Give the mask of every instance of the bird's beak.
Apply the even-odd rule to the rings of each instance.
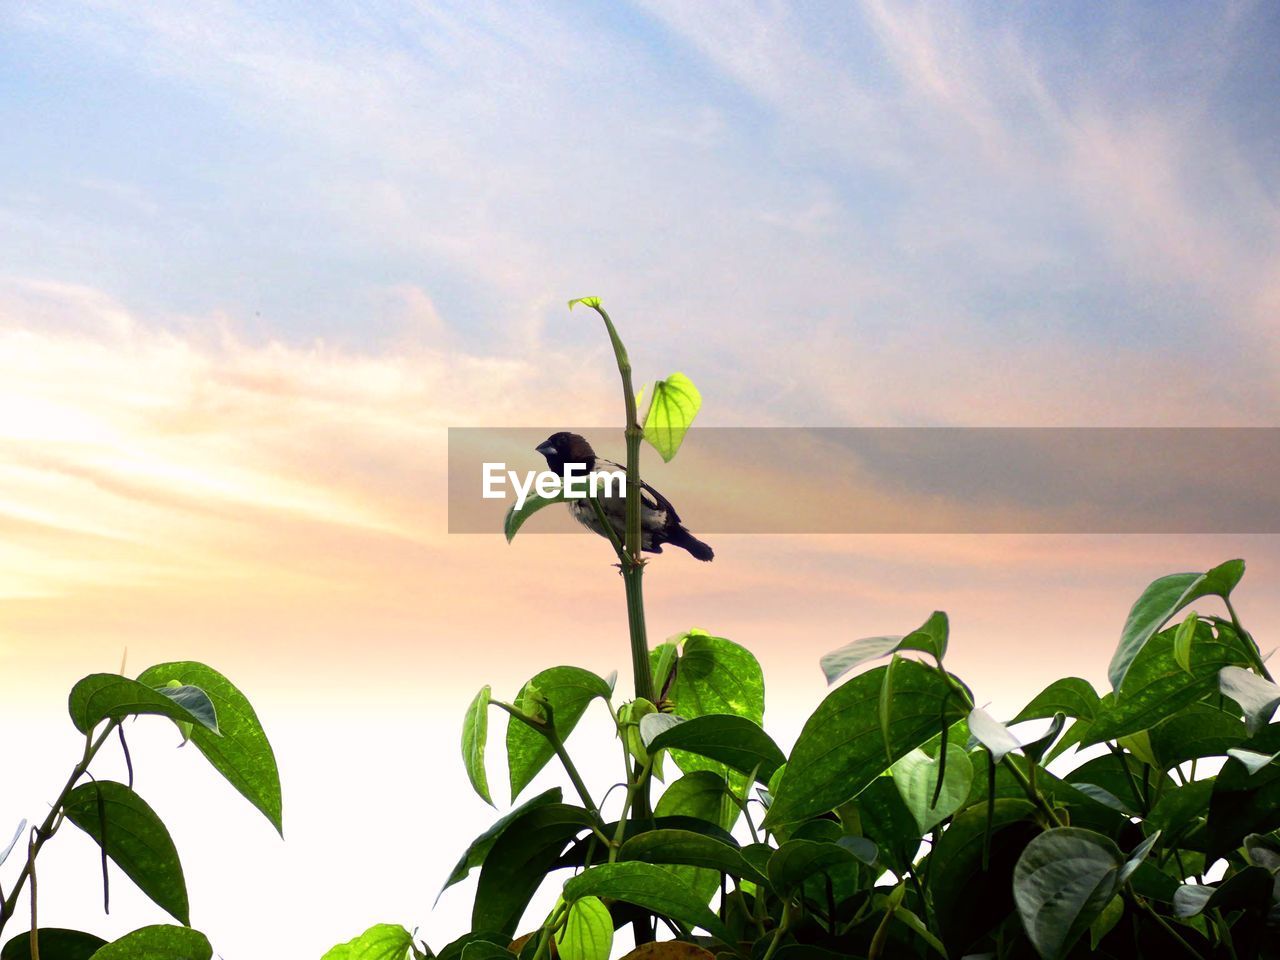
[[[541,453],[544,457],[556,455],[558,452],[556,447],[548,441],[535,448],[536,452]]]

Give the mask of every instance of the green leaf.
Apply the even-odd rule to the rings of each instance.
[[[1118,923],[1124,914],[1124,901],[1122,896],[1116,895],[1110,900],[1089,928],[1091,950],[1096,952],[1100,943]]]
[[[529,493],[518,510],[514,504],[509,508],[504,518],[504,534],[508,543],[512,542],[516,534],[526,521],[535,513],[553,504],[565,502],[566,498],[562,491],[551,497],[544,497],[534,493]]]
[[[972,762],[966,751],[956,744],[948,744],[946,752],[947,761],[941,791],[937,792],[939,761],[921,749],[915,749],[898,760],[891,769],[892,777],[906,806],[914,818],[921,834],[926,833],[961,808],[969,794],[974,774]],[[936,793],[937,805],[932,802]]]
[[[734,945],[733,935],[698,897],[697,893],[662,868],[650,864],[634,862],[603,864],[589,869],[567,881],[564,886],[564,899],[569,902],[588,896],[620,900],[671,918],[691,927],[702,928],[726,944]]]
[[[757,883],[766,883],[765,879],[742,855],[739,849],[714,837],[692,831],[676,829],[656,829],[642,832],[627,840],[619,850],[618,860],[623,861],[640,861],[657,865],[685,865],[709,869]]]
[[[1211,756],[1225,756],[1229,748],[1236,746],[1246,739],[1246,728],[1239,718],[1206,703],[1193,703],[1153,728],[1149,734],[1150,745],[1161,769],[1166,770],[1186,761]]]
[[[593,821],[586,809],[566,804],[555,803],[536,806],[508,824],[493,844],[481,867],[472,914],[472,929],[499,932],[511,939],[530,900],[567,845]]]
[[[255,711],[246,696],[221,673],[199,662],[180,661],[156,665],[143,672],[138,679],[145,684],[162,684],[174,679],[195,685],[206,692],[216,708],[221,736],[216,736],[209,730],[195,727],[190,740],[214,768],[282,834],[282,803],[279,773],[273,750]]]
[[[819,661],[829,686],[846,674],[864,663],[903,650],[915,650],[928,653],[941,660],[946,650],[950,623],[945,612],[935,611],[921,627],[906,636],[885,636],[867,637],[852,641],[824,655]]]
[[[459,960],[511,960],[515,954],[510,950],[496,943],[480,939],[473,939],[460,948],[458,954]]]
[[[196,724],[216,734],[218,722],[214,705],[204,691],[186,685],[176,688],[155,689],[146,681],[137,681],[115,674],[87,675],[72,688],[68,703],[71,719],[80,732],[87,734],[105,719],[119,719],[133,715],[161,715],[177,721]]]
[[[724,775],[708,770],[696,770],[670,783],[663,792],[654,808],[655,818],[687,817],[708,822],[726,830],[731,830],[739,816],[739,809],[731,797],[729,785]],[[708,869],[678,866],[667,866],[671,872],[680,877],[708,903],[719,885],[719,873]],[[745,781],[746,777],[735,772],[735,776]]]
[[[910,868],[920,845],[922,833],[905,803],[892,777],[882,775],[860,793],[854,801],[861,827],[866,836],[875,843],[885,864],[900,876]]]
[[[94,935],[76,930],[49,927],[39,928],[38,935],[39,955],[45,960],[87,960],[108,941]],[[29,931],[23,931],[8,941],[0,952],[0,960],[30,960],[32,955]]]
[[[1235,850],[1249,833],[1266,833],[1280,827],[1280,765],[1269,765],[1251,773],[1243,762],[1227,762],[1216,777],[1210,803],[1205,839],[1206,862],[1210,862]],[[1280,724],[1267,728],[1243,745],[1251,752],[1269,756],[1280,749]]]
[[[153,925],[138,929],[100,948],[92,955],[91,960],[211,960],[213,950],[206,937],[201,933],[190,928],[170,925]]]
[[[1041,831],[1032,819],[1036,808],[1029,801],[1019,798],[996,799],[991,812],[990,847],[985,871],[983,865],[983,850],[988,828],[986,803],[973,806],[959,813],[937,839],[927,867],[938,932],[955,956],[960,956],[1013,911],[1012,878],[1015,864],[1026,843]]]
[[[490,795],[484,760],[488,729],[488,712],[491,690],[490,685],[484,685],[468,707],[464,720],[462,738],[462,753],[467,774],[473,788],[485,802],[494,805]]]
[[[665,462],[672,461],[701,406],[701,395],[691,380],[682,373],[676,372],[654,384],[652,397],[643,425],[644,439],[657,450]]]
[[[1039,694],[1010,722],[1014,724],[1033,719],[1047,719],[1060,712],[1072,718],[1090,720],[1094,717],[1099,705],[1099,697],[1089,682],[1079,677],[1069,677],[1054,681]]]
[[[559,957],[563,960],[609,960],[613,940],[614,926],[609,910],[599,898],[594,896],[585,896],[570,904],[565,925],[555,938]]]
[[[586,296],[568,301],[568,307],[571,311],[579,303],[589,307],[598,309],[602,303],[598,296]]]
[[[1062,731],[1066,718],[1065,713],[1059,712],[1054,715],[1048,729],[1038,737],[1022,745],[1021,749],[1023,754],[1034,762],[1039,763]]]
[[[1271,907],[1274,879],[1269,871],[1260,867],[1248,866],[1223,881],[1216,887],[1204,885],[1182,885],[1175,894],[1173,903],[1175,915],[1181,918],[1194,916],[1202,912],[1218,909],[1226,913],[1236,910],[1248,910],[1263,914]]]
[[[799,889],[809,877],[835,869],[856,866],[859,860],[851,850],[835,843],[798,839],[783,842],[771,857],[768,864],[768,876],[773,889],[784,897],[789,897]]]
[[[399,925],[383,923],[372,926],[359,936],[343,944],[337,945],[325,953],[320,960],[406,960],[413,947],[412,934]]]
[[[732,715],[707,715],[688,720],[666,729],[651,741],[649,748],[652,753],[662,749],[679,749],[723,763],[742,773],[750,774],[755,771],[758,782],[767,783],[774,770],[786,761],[785,755],[759,725],[744,717]]]
[[[1159,578],[1151,583],[1131,608],[1109,668],[1109,676],[1113,689],[1119,691],[1131,666],[1149,640],[1178,612],[1199,598],[1212,595],[1226,598],[1243,576],[1245,565],[1243,560],[1230,560],[1202,574],[1190,573],[1175,574]]]
[[[901,661],[894,680],[892,720],[889,731],[890,755],[888,759],[879,724],[878,702],[887,666],[860,674],[830,692],[805,725],[792,752],[764,822],[769,828],[829,812],[861,792],[894,762],[937,735],[941,724],[950,725],[966,714],[936,670],[913,661]]]
[[[64,806],[66,818],[91,836],[139,889],[183,924],[189,924],[189,906],[183,873],[175,846],[164,824],[144,800],[125,785],[111,781],[91,781],[78,786],[68,794]]]
[[[1219,688],[1222,693],[1236,702],[1243,711],[1249,735],[1255,735],[1270,722],[1280,701],[1280,686],[1248,670],[1233,666],[1226,666],[1219,671]]]
[[[712,636],[695,628],[663,644],[653,658],[661,668],[664,648],[680,652],[667,668],[676,670],[668,695],[669,707],[686,720],[712,714],[730,714],[744,717],[762,726],[764,710],[764,679],[758,660],[747,649],[725,638]],[[672,751],[672,758],[684,773],[706,770],[724,775],[734,789],[740,792],[745,786],[745,776],[724,764],[687,751]]]
[[[1119,888],[1119,873],[1125,861],[1116,845],[1108,837],[1075,827],[1062,827],[1049,830],[1034,838],[1025,848],[1014,870],[1014,898],[1029,938],[1044,960],[1059,960],[1097,919]]]
[[[1175,660],[1187,673],[1191,673],[1191,645],[1196,629],[1198,618],[1195,611],[1191,611],[1179,626],[1175,633],[1173,649]]]
[[[494,823],[491,827],[473,841],[454,867],[440,892],[441,894],[451,886],[465,878],[471,870],[483,864],[493,845],[510,824],[519,819],[532,809],[550,804],[559,804],[562,800],[562,791],[558,786],[530,799],[520,806],[513,809]]]
[[[562,742],[568,738],[591,701],[597,697],[607,701],[610,695],[609,684],[592,672],[574,666],[559,666],[542,671],[525,684],[513,704],[516,708],[535,715],[549,706],[555,731]],[[544,735],[514,718],[508,725],[506,738],[511,794],[513,801],[555,755],[554,747]]]
[[[1174,628],[1151,637],[1129,667],[1124,682],[1111,701],[1102,705],[1080,742],[1084,746],[1115,739],[1151,728],[1192,703],[1217,690],[1218,674],[1222,667],[1245,662],[1243,652],[1233,638],[1215,634],[1202,620],[1197,630],[1197,638],[1191,649],[1191,674],[1184,671],[1173,656]]]

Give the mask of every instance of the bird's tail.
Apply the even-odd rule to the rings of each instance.
[[[695,558],[701,561],[711,561],[714,557],[714,551],[709,545],[693,536],[684,526],[679,526],[673,534],[669,537],[668,542],[686,550]]]

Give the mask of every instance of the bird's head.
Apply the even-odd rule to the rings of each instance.
[[[535,448],[546,460],[549,469],[558,474],[563,474],[565,464],[585,464],[588,472],[594,469],[596,457],[595,453],[588,441],[580,435],[562,431],[554,434]]]

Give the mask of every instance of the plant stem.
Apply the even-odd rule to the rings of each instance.
[[[1200,953],[1184,940],[1170,924],[1145,900],[1139,897],[1134,897],[1144,909],[1150,914],[1172,939],[1176,941],[1185,952],[1199,960],[1204,960]]]
[[[635,778],[628,786],[623,808],[619,816],[609,854],[608,863],[616,862],[617,856],[625,835],[628,813],[632,810],[643,788],[647,786],[652,760],[651,756],[643,765],[639,765],[636,770]]]
[[[1066,824],[1057,813],[1047,802],[1037,789],[1032,786],[1025,773],[1019,768],[1009,754],[1002,758],[1002,762],[1022,787],[1028,797],[1046,816],[1055,826],[1060,827],[1066,826]]]
[[[507,703],[491,698],[489,703],[501,709],[542,735],[551,745],[556,755],[560,760],[583,804],[599,823],[604,823],[599,809],[592,799],[586,786],[551,722],[543,723]]]
[[[792,915],[792,903],[788,900],[784,905],[781,918],[762,960],[771,960],[778,949],[785,934],[790,926]]]
[[[17,900],[27,879],[31,880],[34,896],[35,878],[35,860],[44,844],[53,836],[60,822],[60,816],[68,795],[76,786],[101,746],[120,723],[120,719],[112,719],[97,738],[93,738],[92,731],[86,734],[84,752],[59,794],[45,820],[35,832],[34,838],[28,843],[28,854],[24,866],[7,898],[0,902],[0,932],[15,912]]]
[[[1260,649],[1248,631],[1242,625],[1228,595],[1223,598],[1233,626],[1243,642],[1244,648],[1260,675],[1269,681],[1274,680],[1262,660]]]
[[[640,447],[643,431],[638,421],[637,408],[632,381],[630,360],[625,347],[607,312],[598,304],[593,307],[604,321],[614,352],[623,390],[626,418],[625,434],[627,453],[626,525],[624,542],[625,554],[622,560],[622,573],[625,582],[636,697],[651,701],[655,700],[648,649],[641,584],[645,560],[641,557]]]

